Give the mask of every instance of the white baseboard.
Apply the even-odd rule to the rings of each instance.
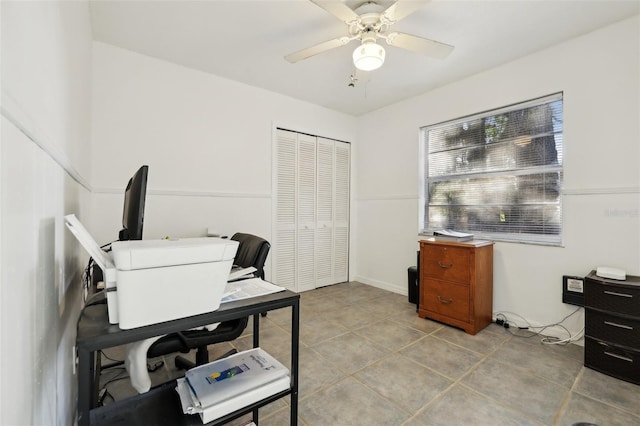
[[[351,281],[356,281],[378,288],[389,291],[406,296],[408,294],[408,290],[406,286],[400,286],[368,278],[360,276],[355,276]]]

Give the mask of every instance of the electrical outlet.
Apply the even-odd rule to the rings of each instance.
[[[584,306],[584,278],[576,276],[568,276],[564,275],[563,278],[563,303],[571,304],[578,306]]]

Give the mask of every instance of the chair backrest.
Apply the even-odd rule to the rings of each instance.
[[[242,267],[248,267],[253,266],[257,270],[256,274],[264,280],[264,265],[270,249],[270,243],[262,238],[251,234],[241,233],[236,233],[230,239],[240,242],[238,248],[234,261],[234,264]]]

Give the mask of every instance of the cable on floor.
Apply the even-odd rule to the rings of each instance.
[[[578,307],[574,311],[567,315],[558,322],[541,326],[533,326],[523,317],[515,312],[503,311],[495,313],[496,323],[505,327],[513,336],[523,338],[530,338],[536,336],[542,336],[541,343],[546,344],[550,344],[565,345],[581,339],[584,333],[584,327],[577,333],[574,336],[562,323],[582,309],[582,307]],[[557,337],[542,335],[542,332],[551,327],[558,327],[564,329],[568,336],[564,340]],[[507,314],[517,317],[524,322],[526,326],[517,325],[516,321],[508,319]],[[530,331],[531,334],[523,335],[521,331]]]

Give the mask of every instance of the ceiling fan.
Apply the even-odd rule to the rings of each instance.
[[[365,1],[354,9],[339,1],[333,0],[309,0],[347,24],[348,35],[329,40],[287,55],[284,58],[291,63],[295,63],[337,47],[343,46],[354,40],[360,40],[360,45],[353,51],[353,61],[357,69],[364,71],[372,71],[383,65],[385,57],[385,50],[377,41],[382,38],[387,44],[435,58],[442,59],[448,56],[455,47],[436,41],[405,33],[390,31],[392,25],[419,9],[430,0],[398,0],[386,9],[380,5],[378,1]]]

